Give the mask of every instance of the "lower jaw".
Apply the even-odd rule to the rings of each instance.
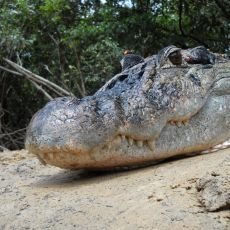
[[[181,148],[174,149],[174,151],[162,151],[158,148],[162,147],[156,143],[156,147],[153,152],[147,145],[139,146],[131,146],[125,139],[119,144],[115,143],[111,146],[106,145],[102,148],[94,149],[94,151],[87,153],[80,153],[77,151],[71,150],[67,151],[67,148],[61,150],[49,149],[45,149],[42,151],[33,152],[43,164],[47,164],[56,166],[61,168],[72,169],[94,169],[98,170],[102,169],[121,168],[134,168],[143,166],[153,164],[168,158],[180,155],[184,155],[190,153],[198,153],[202,151],[210,148],[217,144],[222,142],[222,140],[194,146],[189,146]]]

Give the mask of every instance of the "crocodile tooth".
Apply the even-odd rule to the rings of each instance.
[[[53,160],[54,156],[53,157],[53,153],[49,153],[49,155],[48,155],[50,160]]]
[[[118,135],[115,139],[115,143],[120,144],[121,142],[121,137]]]
[[[137,140],[137,143],[138,147],[143,147],[143,141],[139,140]]]
[[[172,120],[168,122],[170,123],[170,124],[174,126],[175,124],[176,126],[176,122]]]
[[[184,125],[187,125],[189,121],[190,120],[186,120],[182,121],[183,126]]]
[[[152,149],[152,152],[155,148],[155,142],[153,141],[147,141],[147,143],[151,151]]]
[[[121,135],[122,140],[125,141],[126,140],[126,136],[125,135]]]
[[[41,164],[46,165],[46,162],[41,158],[43,157],[39,157],[41,156],[37,154],[38,155],[36,155]]]
[[[62,153],[59,154],[59,156],[61,159],[65,159],[66,155],[66,154],[62,152]]]
[[[108,144],[107,142],[107,148],[110,150],[112,146],[110,141]]]
[[[177,127],[181,127],[182,126],[182,122],[181,121],[177,121],[175,122],[177,126]]]
[[[132,138],[128,137],[128,141],[129,145],[133,145],[134,140]]]

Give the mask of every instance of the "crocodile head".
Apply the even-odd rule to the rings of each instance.
[[[25,146],[28,150],[36,155],[42,162],[64,168],[107,168],[124,166],[139,165],[160,160],[177,155],[207,149],[230,138],[230,61],[226,60],[225,62],[212,65],[190,65],[178,67],[156,68],[154,56],[148,60],[120,73],[113,78],[94,95],[79,99],[71,97],[58,98],[50,102],[34,115],[27,130]]]

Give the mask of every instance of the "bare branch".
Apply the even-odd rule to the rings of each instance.
[[[77,59],[76,57],[76,65],[79,72],[80,79],[81,83],[81,89],[78,83],[79,88],[79,92],[80,92],[82,97],[86,96],[86,92],[84,78],[83,80],[82,74],[80,62],[78,55],[76,55]]]
[[[43,84],[40,80],[38,80],[32,76],[26,73],[24,73],[24,75],[36,88],[44,93],[46,97],[51,98],[52,98],[41,86],[36,83],[38,83],[42,84],[55,93],[59,96],[66,96],[62,94],[62,93],[51,86],[47,84]]]
[[[53,99],[51,95],[50,95],[40,86],[35,82],[31,80],[29,81],[40,91],[50,100],[52,100]]]
[[[23,145],[24,143],[24,139],[26,128],[19,129],[12,132],[11,129],[10,129],[5,126],[3,128],[3,134],[0,135],[0,138],[4,141],[1,141],[0,145],[5,147],[2,148],[7,148],[6,146],[14,146],[14,148],[18,148],[18,147]]]
[[[54,88],[59,91],[63,93],[64,95],[69,96],[73,96],[73,94],[64,89],[52,82],[36,74],[35,74],[19,65],[9,60],[10,59],[3,58],[4,62],[5,61],[15,69],[24,75],[26,75],[32,79],[30,80],[33,80],[37,82],[38,83],[42,84],[46,86],[48,85],[53,88]]]
[[[1,66],[0,65],[0,69],[1,69],[7,72],[14,74],[14,75],[23,76],[23,74],[17,72],[9,69],[5,67]]]
[[[24,75],[20,73],[9,69],[2,66],[0,66],[0,70],[1,69],[7,72],[11,73],[15,75],[21,76],[25,76],[36,88],[40,91],[50,100],[54,99],[41,87],[41,86],[36,83],[37,80],[25,73]],[[53,88],[48,85],[45,86],[48,88],[59,96],[63,96],[64,95],[60,93],[60,92]],[[40,81],[39,82],[40,84]]]
[[[27,129],[25,128],[21,128],[23,129],[19,129],[14,131],[10,133],[8,133],[0,134],[0,136],[1,138],[5,136],[13,135],[19,132],[25,131]]]
[[[49,36],[55,44],[57,48],[58,61],[59,63],[59,68],[62,74],[64,73],[64,72],[61,62],[60,46],[60,42],[57,41],[54,37],[54,36],[49,33],[48,34]]]

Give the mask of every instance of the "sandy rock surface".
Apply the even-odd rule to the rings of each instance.
[[[38,160],[24,150],[0,153],[0,229],[98,229],[155,229],[159,230],[164,229],[210,229],[230,229],[230,152],[230,148],[212,153],[168,161],[153,166],[129,171],[117,172],[93,172],[65,170],[50,166],[42,166]]]

